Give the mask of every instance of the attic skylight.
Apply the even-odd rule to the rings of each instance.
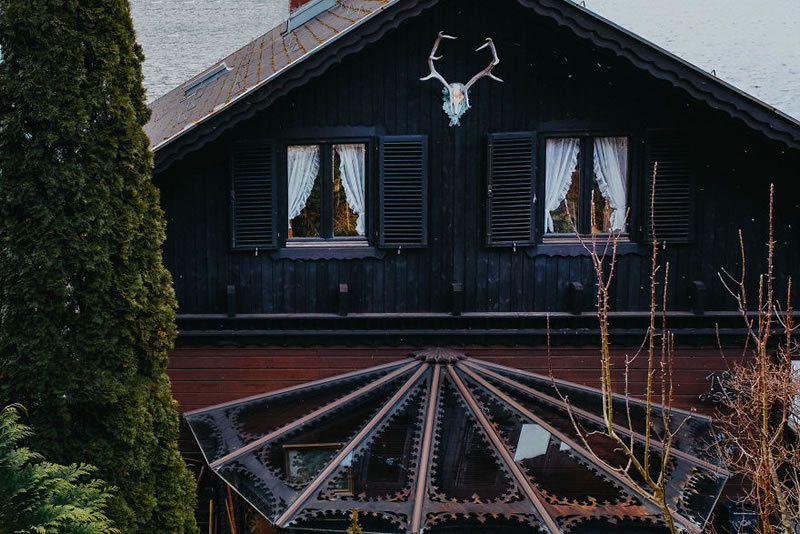
[[[222,63],[197,79],[191,82],[184,87],[185,96],[189,96],[212,82],[227,72],[230,68],[224,63]]]
[[[336,0],[315,0],[308,3],[291,13],[288,22],[287,31],[292,31],[301,26],[315,17],[333,7],[336,5]]]

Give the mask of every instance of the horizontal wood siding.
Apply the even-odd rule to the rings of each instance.
[[[171,380],[173,393],[183,412],[256,394],[275,390],[407,358],[410,351],[420,347],[373,347],[351,346],[309,347],[258,346],[254,347],[182,347],[171,351],[168,373]],[[471,345],[454,348],[474,358],[546,375],[551,368],[555,377],[599,388],[599,350],[595,347],[555,347],[549,354],[545,347]],[[709,390],[708,374],[720,372],[741,359],[741,352],[731,351],[724,361],[717,347],[677,347],[674,357],[675,406],[684,409],[695,409],[712,415],[714,406],[699,399],[699,395]],[[638,395],[644,391],[647,361],[641,356],[632,364],[630,377],[631,391]],[[612,351],[620,389],[625,356],[631,350],[616,348]]]
[[[438,6],[390,33],[381,41],[337,65],[157,177],[168,221],[165,261],[173,275],[181,313],[227,313],[226,287],[236,286],[236,313],[338,313],[340,284],[349,284],[348,309],[349,313],[449,312],[452,283],[464,284],[464,312],[566,311],[569,282],[580,282],[584,285],[583,310],[592,309],[594,280],[589,258],[580,255],[580,247],[490,248],[485,246],[486,141],[490,133],[529,131],[552,124],[583,129],[606,127],[631,134],[633,235],[645,242],[647,172],[642,136],[650,128],[676,128],[688,133],[695,181],[693,240],[668,246],[660,255],[670,262],[669,307],[686,311],[693,280],[707,285],[706,310],[731,310],[735,304],[716,276],[721,268],[740,271],[737,230],[741,227],[748,252],[748,282],[753,291],[763,264],[769,182],[777,184],[777,287],[784,287],[789,274],[800,280],[797,233],[800,228],[800,191],[796,178],[800,157],[753,134],[742,124],[693,101],[664,82],[657,81],[610,53],[598,49],[552,23],[541,21],[513,1],[499,9],[485,9],[486,2],[464,0],[456,10]],[[383,258],[311,260],[274,259],[269,253],[231,252],[228,195],[228,155],[235,142],[256,138],[279,139],[296,130],[314,131],[355,126],[369,127],[384,135],[428,135],[430,180],[427,248],[390,251]],[[448,81],[464,81],[486,66],[488,54],[473,50],[492,32],[502,63],[494,70],[506,83],[483,79],[470,90],[471,109],[463,116],[461,127],[451,128],[442,110],[442,87],[437,81],[418,81],[428,72],[425,62],[435,35],[443,28],[460,39],[442,44],[443,59],[437,65]],[[648,305],[649,251],[646,245],[620,255],[611,303],[614,310],[646,310]],[[536,196],[542,203],[544,180],[538,179]]]

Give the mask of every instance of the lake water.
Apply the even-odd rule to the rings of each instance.
[[[800,0],[586,0],[587,7],[707,71],[714,70],[719,77],[791,115],[800,118]],[[150,101],[187,80],[273,27],[286,17],[288,0],[131,0],[137,35],[147,57],[144,67],[145,81]]]

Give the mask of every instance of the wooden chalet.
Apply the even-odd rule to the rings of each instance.
[[[193,412],[241,398],[400,362],[425,347],[447,347],[475,360],[591,386],[599,385],[598,332],[593,265],[579,238],[595,232],[622,234],[610,304],[612,350],[619,361],[637,350],[649,323],[651,221],[661,244],[661,258],[670,263],[666,318],[675,337],[674,376],[677,408],[713,414],[709,376],[727,368],[717,342],[736,348],[745,330],[736,303],[717,277],[720,269],[742,270],[738,231],[742,229],[749,287],[754,297],[765,265],[770,184],[775,184],[775,285],[780,297],[789,277],[800,278],[799,122],[569,0],[313,0],[293,10],[290,19],[156,101],[147,131],[155,154],[155,177],[168,223],[164,259],[174,278],[180,335],[169,365],[173,391],[183,411]],[[530,525],[469,523],[480,515],[466,511],[420,526],[428,531],[525,532],[532,531],[613,532],[602,520]],[[187,430],[183,447],[190,461],[206,463]],[[405,532],[405,520],[395,518],[377,532]],[[208,516],[209,487],[200,496],[201,521]],[[643,371],[633,368],[633,388],[641,393]],[[649,205],[656,162],[653,221]],[[617,517],[648,533],[633,517]],[[455,444],[450,453],[471,461]]]

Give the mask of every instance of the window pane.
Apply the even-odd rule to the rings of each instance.
[[[628,137],[601,137],[594,140],[594,178],[593,182],[594,216],[592,223],[592,230],[596,232],[625,232],[627,226],[626,219],[628,208]]]
[[[364,186],[365,180],[365,144],[343,144],[334,146],[333,177],[333,237],[347,237],[364,236],[366,227]]]
[[[577,218],[579,198],[579,188],[580,172],[576,169],[571,176],[568,191],[564,199],[555,210],[551,211],[551,215],[553,223],[553,229],[550,233],[559,234],[573,234],[577,233]]]
[[[578,166],[580,147],[580,140],[576,138],[553,138],[546,141],[545,221],[545,233],[550,234],[577,234],[577,217],[579,205],[580,174]]]
[[[320,155],[319,145],[296,145],[287,147],[288,181],[288,205],[289,225],[288,238],[321,237],[321,183],[319,161]]]

